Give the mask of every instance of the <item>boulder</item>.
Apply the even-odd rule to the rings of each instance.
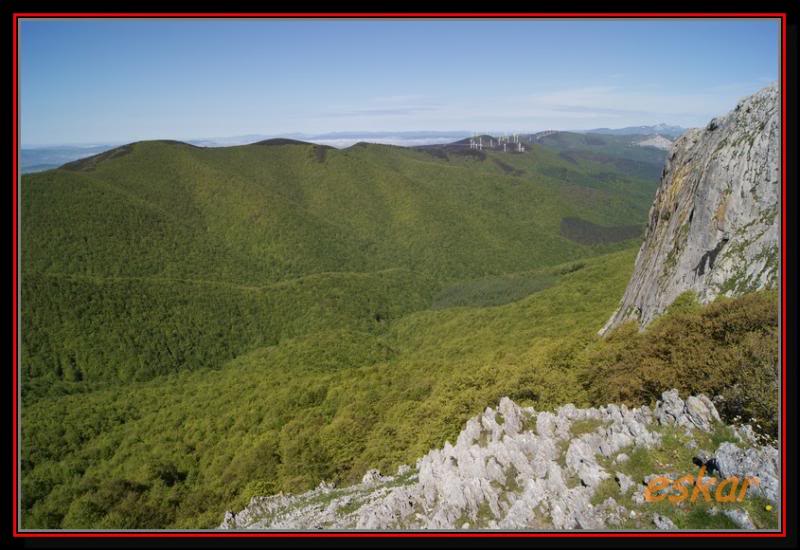
[[[759,483],[748,487],[747,495],[759,495],[777,504],[780,498],[780,482],[779,455],[776,448],[768,446],[743,449],[730,442],[723,442],[715,453],[714,457],[721,477],[737,476],[741,479],[748,477],[756,477]]]
[[[366,472],[359,484],[341,488],[325,482],[306,494],[254,497],[242,511],[225,513],[219,529],[524,529],[609,529],[634,521],[641,525],[651,516],[643,495],[648,481],[661,474],[673,479],[681,476],[674,471],[650,473],[637,480],[621,471],[630,459],[622,450],[651,449],[659,440],[655,425],[681,425],[689,431],[708,429],[719,419],[711,401],[704,397],[681,399],[676,390],[665,392],[654,410],[612,405],[595,409],[564,406],[552,412],[523,409],[506,398],[467,421],[455,444],[447,443],[416,460],[416,467],[398,466],[396,477],[384,476],[375,468]],[[771,447],[741,447],[725,442],[714,453],[698,449],[694,462],[722,475],[758,476],[762,482],[749,491],[776,501],[779,491],[777,450]],[[629,510],[610,497],[598,504],[592,504],[599,486],[609,478],[616,481],[622,495],[630,495],[633,508]],[[600,421],[597,429],[575,436],[569,429],[575,421]],[[676,529],[670,519],[656,513],[652,520],[657,529]],[[736,512],[730,518],[745,529],[750,529],[747,516]],[[614,463],[616,472],[610,473],[600,464]]]
[[[653,515],[653,522],[658,529],[665,530],[672,530],[677,529],[675,525],[669,518],[657,513]]]

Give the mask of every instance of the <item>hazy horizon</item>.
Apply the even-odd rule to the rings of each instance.
[[[779,20],[522,20],[98,20],[22,20],[20,35],[21,140],[25,147],[65,144],[118,143],[150,139],[193,140],[216,136],[310,134],[349,132],[467,131],[532,132],[548,129],[571,130],[649,125],[663,122],[684,127],[698,126],[733,107],[737,101],[779,78]]]
[[[545,130],[569,131],[583,133],[598,129],[620,129],[629,127],[599,127],[565,130],[556,127],[536,130],[518,130],[513,132],[486,130],[440,130],[400,131],[396,132],[375,130],[330,132],[315,134],[291,132],[276,134],[243,134],[220,136],[203,136],[179,139],[168,136],[148,138],[144,140],[128,139],[99,142],[66,142],[33,144],[21,143],[21,149],[89,148],[108,145],[121,145],[137,141],[164,140],[170,139],[189,143],[208,142],[217,142],[218,146],[247,144],[261,139],[284,138],[306,140],[316,143],[332,145],[336,142],[353,142],[353,140],[391,144],[407,143],[411,146],[418,144],[446,143],[450,140],[458,140],[475,134],[496,135],[517,133],[521,135],[532,134]],[[634,125],[647,127],[660,125],[675,126],[666,122],[655,122],[651,124]]]

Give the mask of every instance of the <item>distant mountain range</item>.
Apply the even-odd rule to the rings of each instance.
[[[777,362],[777,299],[773,315],[766,297],[702,315],[684,304],[656,333],[621,332],[602,342],[593,335],[620,302],[648,219],[675,223],[692,217],[683,198],[695,188],[686,183],[677,213],[649,215],[668,152],[652,145],[660,135],[606,135],[570,132],[543,132],[510,136],[486,135],[410,147],[365,143],[388,135],[333,134],[327,138],[360,141],[344,149],[282,137],[235,147],[207,147],[165,140],[130,143],[20,179],[21,304],[23,432],[22,527],[34,529],[137,528],[193,529],[219,526],[227,510],[240,510],[259,495],[275,495],[281,511],[305,513],[334,501],[354,514],[366,493],[341,494],[355,483],[394,490],[376,471],[395,471],[453,440],[469,417],[505,396],[547,412],[567,402],[605,403],[608,392],[641,392],[665,379],[683,381],[715,359],[707,371],[722,374],[700,378],[714,394],[744,386],[748,395],[773,395],[768,376],[739,369],[743,357],[770,373]],[[582,490],[574,444],[542,460],[570,476],[566,497]],[[525,471],[496,468],[499,481],[488,489],[523,495]],[[694,215],[694,225],[742,211],[706,199]],[[696,269],[721,250],[713,270],[726,263],[726,249],[690,239],[704,259],[676,264]],[[730,123],[722,118],[699,132],[712,135],[702,149],[715,152]],[[568,427],[576,441],[607,425],[585,417]],[[641,480],[664,452],[632,460]],[[516,410],[501,404],[503,426],[524,426]],[[720,191],[735,206],[755,199],[736,190],[728,197]],[[691,467],[693,455],[688,449],[673,468]],[[674,508],[674,525],[683,526],[688,512]],[[699,156],[694,165],[734,168],[730,162],[707,164]],[[663,351],[678,348],[678,360],[662,360]],[[301,495],[317,486],[319,492],[290,502],[286,494]],[[617,481],[597,485],[604,498]],[[459,510],[448,517],[462,526],[466,518]],[[725,237],[707,229],[697,234],[716,240]],[[739,414],[740,394],[732,393],[732,410]],[[489,521],[488,504],[474,517]],[[778,525],[775,514],[763,518],[764,525]],[[492,446],[477,434],[475,448]],[[721,331],[735,339],[715,344]],[[696,525],[716,527],[713,517]],[[776,407],[757,405],[771,416]],[[705,438],[697,445],[715,451]]]
[[[404,132],[335,132],[316,134],[295,133],[274,135],[253,134],[185,140],[186,143],[202,147],[221,147],[251,144],[269,139],[284,138],[299,140],[340,148],[348,147],[359,142],[368,142],[381,144],[407,146],[411,147],[433,144],[447,143],[470,136],[470,131],[406,131]],[[23,147],[21,151],[21,160],[20,164],[22,173],[34,173],[58,167],[66,163],[100,153],[122,145],[121,142],[103,144],[42,146]]]
[[[601,128],[586,130],[580,133],[586,133],[612,135],[662,135],[673,139],[678,137],[684,133],[687,129],[679,126],[673,126],[662,123],[650,126],[634,126],[615,129],[605,128]]]
[[[186,143],[202,147],[220,147],[250,144],[269,139],[282,138],[300,140],[340,148],[345,148],[360,142],[364,142],[411,147],[450,143],[470,137],[473,133],[466,131],[419,131],[373,132],[334,132],[315,134],[293,133],[276,135],[248,134],[235,136],[204,138],[186,140]],[[33,173],[58,167],[66,163],[100,153],[121,145],[121,143],[109,143],[107,144],[40,146],[22,148],[20,165],[22,173]],[[684,132],[683,128],[661,124],[653,126],[643,126],[614,129],[604,128],[578,132],[582,134],[588,133],[621,136],[632,135],[661,135],[673,139]],[[518,134],[528,142],[532,136],[544,135],[552,132],[546,132],[538,134]]]
[[[206,138],[186,141],[192,144],[205,147],[240,145],[248,144],[273,138],[285,138],[298,140],[341,148],[365,141],[382,144],[409,146],[425,145],[439,143],[444,143],[468,137],[471,132],[463,131],[403,131],[401,132],[332,132],[317,134],[294,133],[273,135],[264,135],[254,134],[216,138]]]

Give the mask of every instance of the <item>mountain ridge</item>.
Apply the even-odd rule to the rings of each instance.
[[[253,496],[305,491],[326,480],[383,484],[371,467],[389,471],[451,441],[472,415],[504,397],[545,410],[570,402],[585,406],[609,402],[604,392],[633,405],[648,403],[666,386],[725,395],[720,414],[757,418],[771,435],[776,429],[768,384],[777,326],[771,295],[758,294],[701,309],[684,303],[645,334],[621,332],[605,342],[594,335],[625,289],[665,152],[635,145],[630,137],[541,133],[521,151],[477,150],[463,145],[410,148],[366,143],[341,150],[283,140],[232,147],[203,148],[172,141],[145,141],[126,145],[73,166],[22,177],[22,242],[22,492],[25,528],[203,528],[217,526],[224,510],[240,510]],[[747,356],[747,370],[731,372],[725,366]],[[722,343],[714,335],[728,325],[737,327]]]
[[[663,135],[671,139],[675,139],[688,130],[679,126],[670,125],[663,123],[659,123],[651,126],[634,126],[619,128],[598,128],[584,131],[584,133],[589,133],[615,135]]]
[[[195,329],[205,335],[232,330],[223,320],[202,323],[181,319],[178,299],[191,300],[191,280],[216,281],[215,299],[221,299],[221,288],[271,288],[248,312],[239,296],[231,296],[223,311],[243,309],[243,319],[256,323],[255,312],[277,308],[274,318],[293,326],[284,295],[293,295],[299,304],[310,304],[307,293],[276,283],[305,280],[320,293],[331,291],[323,281],[304,278],[317,273],[341,273],[343,289],[361,293],[351,303],[374,302],[373,311],[361,313],[360,326],[377,326],[370,315],[400,314],[423,306],[420,295],[431,301],[444,287],[467,281],[544,268],[628,247],[640,232],[628,229],[630,218],[643,220],[655,182],[593,161],[566,162],[556,152],[543,148],[512,156],[484,151],[483,159],[447,151],[443,157],[424,150],[368,144],[342,150],[294,140],[272,140],[259,144],[210,149],[170,140],[151,140],[127,144],[52,170],[23,177],[22,213],[27,221],[22,234],[24,298],[37,306],[38,314],[24,319],[30,388],[60,391],[78,378],[84,383],[139,379],[198,364],[207,366],[282,334],[273,323],[260,323],[262,336],[248,330],[198,359],[196,351],[186,356],[184,339]],[[147,295],[175,326],[178,337],[151,334],[158,327],[139,310],[135,314],[143,331],[152,335],[149,344],[120,323],[109,323],[112,311],[124,307],[118,292]],[[113,348],[119,368],[104,370],[91,342],[66,332],[86,333],[103,324],[97,338]],[[382,277],[354,278],[353,273],[382,273],[395,269],[394,284],[408,299],[384,287]],[[587,241],[581,227],[604,227],[601,238]],[[201,311],[211,311],[204,299],[195,302]],[[72,318],[75,309],[86,312],[83,320]],[[98,298],[80,305],[94,290]],[[58,340],[44,347],[31,343]],[[162,296],[157,280],[169,294]],[[164,353],[165,341],[174,353]]]
[[[408,147],[423,147],[429,145],[444,145],[469,138],[472,133],[464,131],[403,131],[401,132],[331,132],[319,134],[288,133],[277,135],[252,134],[219,138],[207,138],[172,140],[192,145],[211,148],[240,146],[273,139],[289,139],[339,148],[347,148],[358,142],[363,141]],[[21,152],[21,169],[22,173],[51,169],[82,158],[124,145],[126,143],[115,142],[106,144],[47,145],[23,146]],[[546,131],[535,134],[520,133],[517,135],[528,137],[551,132]],[[127,142],[133,143],[161,140],[155,139]]]

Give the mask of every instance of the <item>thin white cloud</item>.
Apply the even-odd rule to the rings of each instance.
[[[431,112],[439,109],[440,105],[429,98],[419,94],[411,94],[407,95],[399,95],[376,97],[361,105],[343,105],[335,106],[322,113],[317,114],[314,118],[363,117],[378,117],[382,116],[399,117]]]
[[[406,95],[397,95],[377,97],[373,98],[371,101],[376,104],[401,104],[418,103],[428,101],[427,97],[421,94],[408,94]]]
[[[415,107],[378,108],[367,108],[346,110],[344,109],[321,114],[324,117],[361,117],[384,116],[405,116],[428,112],[437,110],[437,107],[421,106]]]
[[[417,94],[398,95],[374,98],[360,105],[340,105],[321,113],[302,117],[309,126],[321,130],[418,130],[458,128],[468,127],[477,131],[492,129],[500,131],[533,131],[552,128],[565,129],[580,129],[599,126],[618,127],[653,124],[662,122],[687,127],[705,125],[708,120],[733,108],[739,100],[763,86],[763,82],[725,82],[691,92],[675,93],[658,86],[643,84],[632,86],[600,84],[578,87],[552,88],[531,93],[516,93],[443,101]]]

